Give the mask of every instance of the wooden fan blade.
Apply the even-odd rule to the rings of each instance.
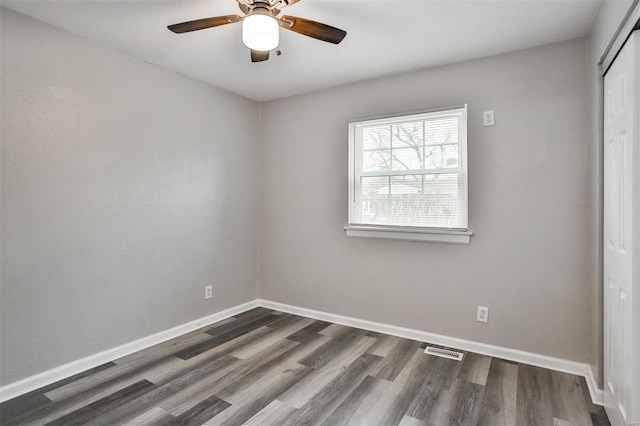
[[[251,50],[251,61],[254,62],[260,62],[265,61],[269,59],[269,51],[261,51]]]
[[[347,33],[343,30],[325,24],[302,18],[284,15],[279,21],[281,27],[316,39],[335,44],[339,44],[343,40]]]
[[[178,34],[188,32],[200,30],[218,26],[225,25],[230,23],[239,22],[242,18],[237,15],[227,15],[225,16],[212,17],[191,21],[170,25],[167,28],[173,32]]]

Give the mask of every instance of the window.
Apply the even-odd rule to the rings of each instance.
[[[349,225],[345,228],[348,236],[358,236],[458,243],[469,243],[467,193],[466,123],[467,111],[465,105],[460,107],[349,122]]]

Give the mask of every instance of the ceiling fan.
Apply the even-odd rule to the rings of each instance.
[[[259,62],[268,60],[270,52],[279,46],[279,27],[329,43],[338,44],[343,40],[347,33],[343,30],[328,25],[302,18],[286,15],[278,17],[283,8],[299,2],[301,0],[236,0],[245,16],[229,15],[206,18],[170,25],[166,28],[177,34],[205,29],[242,21],[242,40],[246,47],[251,49],[251,62]]]

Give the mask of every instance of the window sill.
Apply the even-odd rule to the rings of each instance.
[[[474,234],[470,231],[441,230],[431,229],[422,229],[404,228],[396,227],[392,228],[369,226],[345,226],[344,228],[348,237],[387,239],[437,243],[454,244],[461,244],[466,245],[470,244],[470,237]]]

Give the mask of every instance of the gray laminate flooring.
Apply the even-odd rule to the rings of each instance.
[[[467,352],[461,362],[424,354],[425,343],[329,323],[261,308],[257,308],[106,364],[0,404],[0,424],[5,425],[203,425],[430,425],[609,425],[602,407],[591,404],[584,378]]]

